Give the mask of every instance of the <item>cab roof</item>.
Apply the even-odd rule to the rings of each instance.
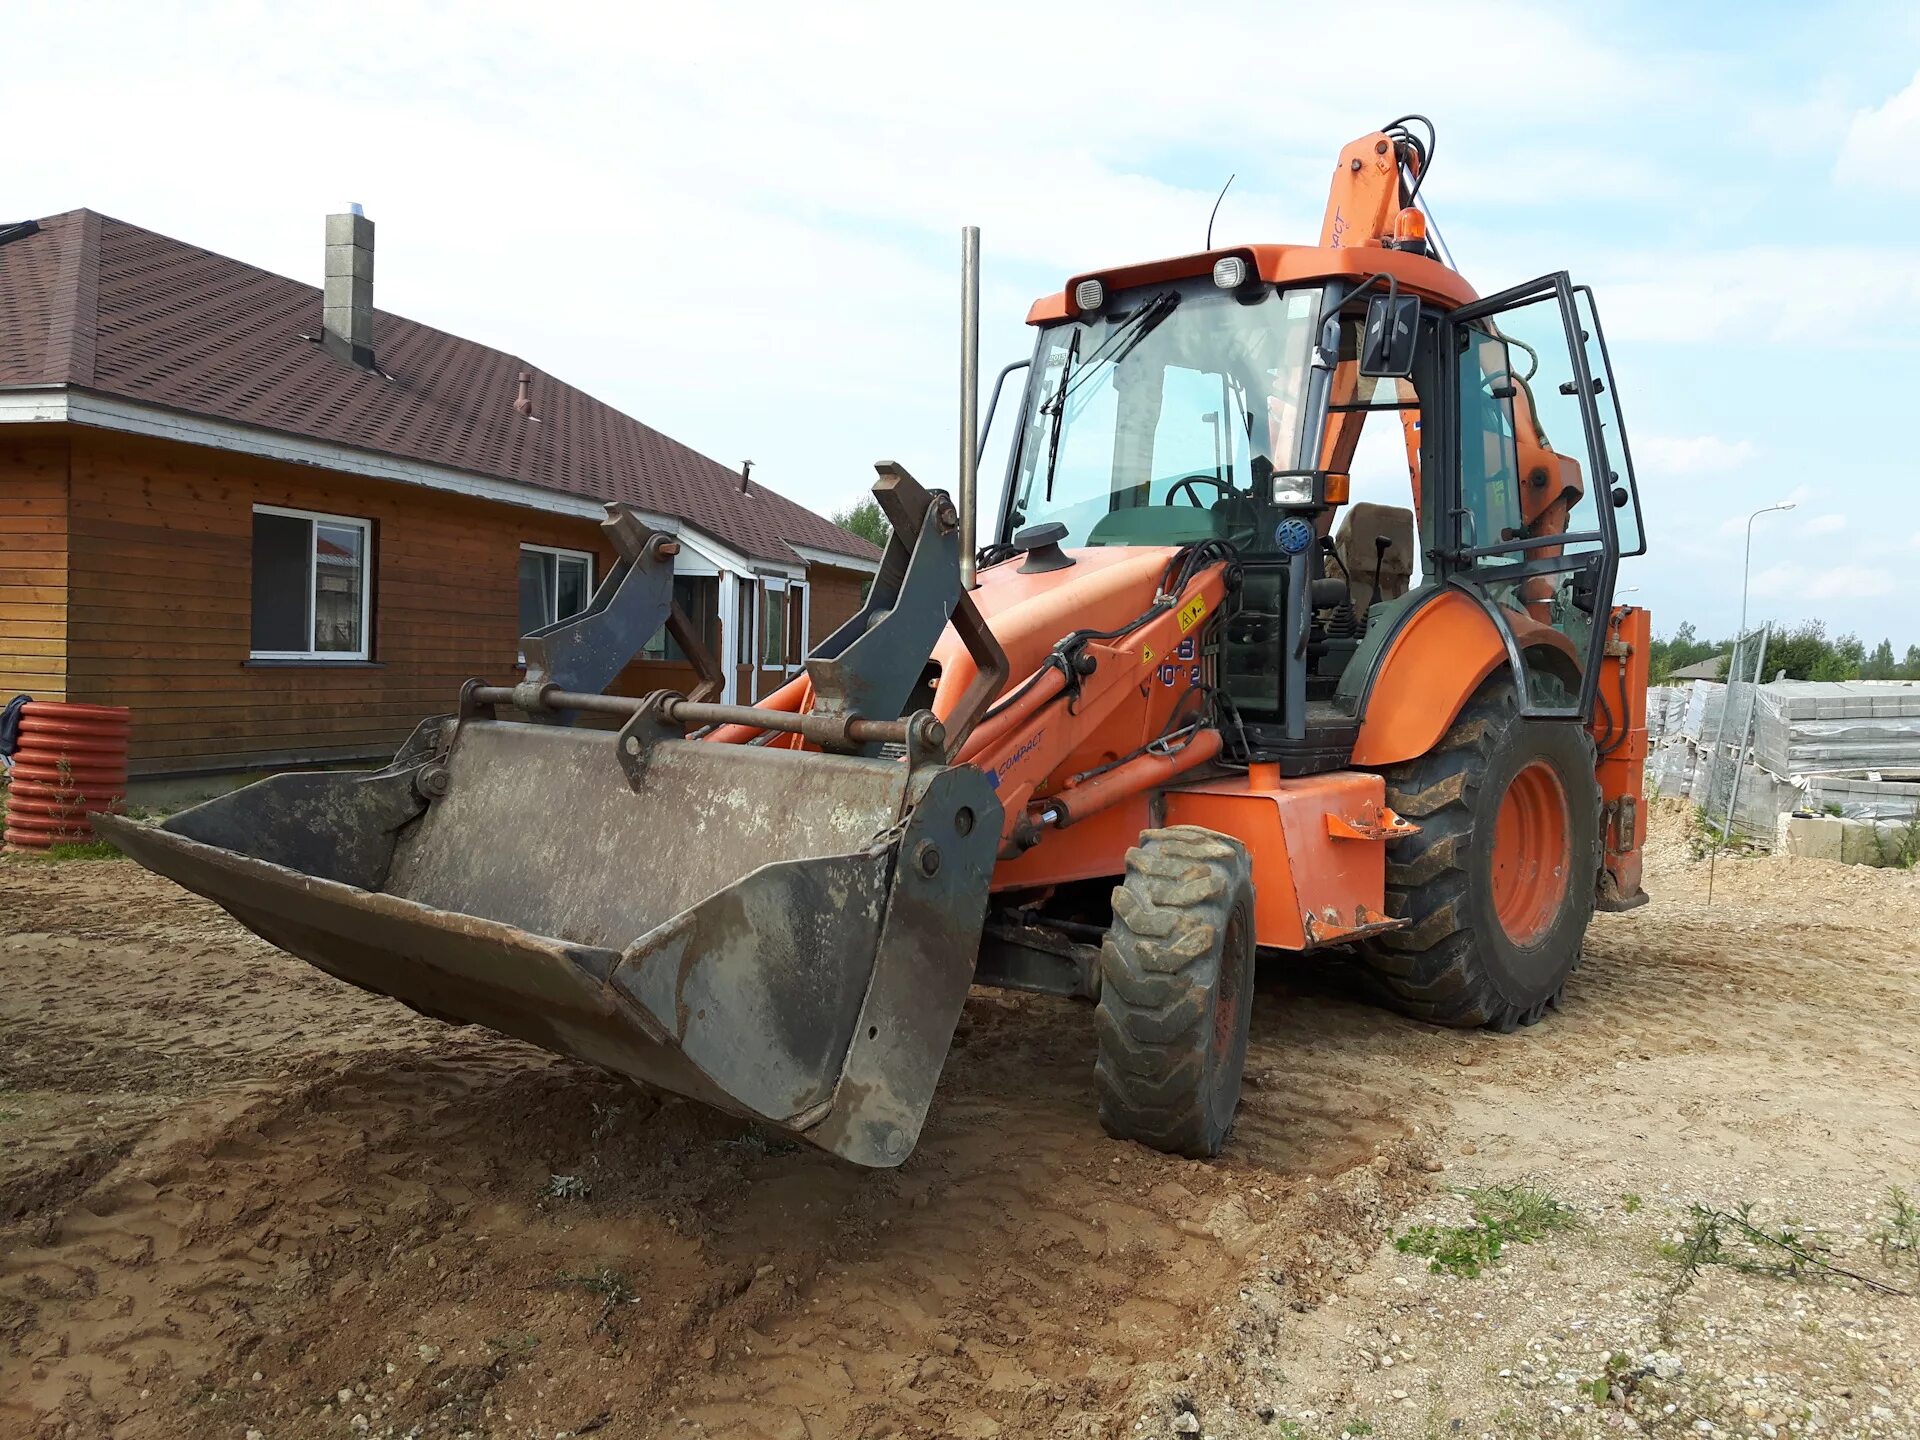
[[[1167,259],[1084,272],[1069,278],[1062,290],[1034,301],[1028,313],[1028,324],[1042,325],[1077,317],[1079,311],[1073,299],[1076,286],[1085,279],[1098,279],[1109,292],[1210,274],[1218,259],[1235,256],[1246,259],[1262,281],[1292,285],[1327,279],[1359,280],[1383,272],[1392,276],[1400,287],[1443,309],[1454,309],[1480,297],[1455,270],[1427,256],[1372,245],[1328,248],[1303,245],[1268,244],[1231,246]]]

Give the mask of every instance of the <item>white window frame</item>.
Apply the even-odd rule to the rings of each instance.
[[[757,668],[758,642],[761,619],[758,607],[763,603],[755,576],[735,576],[736,612],[736,630],[731,668],[753,670]],[[739,612],[743,607],[746,613],[744,621],[740,621]]]
[[[595,587],[595,558],[592,552],[544,545],[528,542],[520,542],[519,550],[551,555],[564,559],[572,559],[584,561],[586,569],[586,593],[590,604]],[[557,623],[560,616],[548,618],[546,624]],[[558,588],[556,575],[555,598],[556,606]],[[516,598],[517,594],[517,574],[516,570]]]
[[[589,605],[595,590],[595,558],[592,552],[544,545],[530,542],[520,542],[519,551],[553,555],[560,559],[572,559],[584,561],[586,568],[586,589]],[[526,664],[524,652],[518,652],[516,663],[522,666]],[[542,624],[558,624],[558,619],[571,617],[551,617]],[[516,618],[518,601],[518,575],[516,554]],[[556,570],[556,584],[554,588],[555,605],[558,600],[558,579]]]
[[[249,658],[263,660],[298,660],[341,663],[366,662],[372,657],[371,608],[374,564],[373,545],[373,522],[369,519],[266,504],[253,504],[250,513],[302,519],[316,526],[308,551],[307,580],[308,590],[309,648],[302,651],[249,650]],[[317,527],[322,524],[361,531],[362,582],[359,627],[362,643],[356,651],[320,651],[314,647],[314,628],[318,622],[317,555]]]
[[[804,667],[805,658],[810,651],[810,609],[811,583],[802,579],[789,579],[787,585],[789,609],[793,607],[797,592],[798,604],[798,653],[789,656],[786,668],[789,675],[797,675]],[[790,634],[793,629],[794,618],[790,613],[788,619]]]
[[[790,601],[788,577],[763,574],[760,578],[756,631],[759,643],[754,656],[755,673],[765,672],[792,673],[786,653],[786,640],[792,628],[788,610]],[[768,661],[765,652],[769,637],[767,626],[767,602],[773,594],[779,594],[782,632],[781,658],[777,661]]]

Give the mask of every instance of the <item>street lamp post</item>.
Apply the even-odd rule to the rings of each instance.
[[[1733,642],[1736,649],[1745,631],[1747,613],[1753,522],[1761,514],[1794,509],[1797,501],[1785,501],[1761,508],[1751,513],[1747,519],[1746,528],[1745,557],[1743,563],[1743,581],[1740,620]]]
[[[1727,691],[1714,746],[1711,774],[1716,774],[1725,738],[1728,711],[1732,709],[1732,682],[1739,678],[1739,646],[1744,635],[1747,615],[1753,521],[1762,514],[1793,509],[1797,502],[1785,501],[1755,510],[1747,518],[1740,621],[1727,658]],[[1734,767],[1725,817],[1710,859],[1707,904],[1712,904],[1714,875],[1718,854],[1725,844],[1732,827],[1757,698],[1757,691],[1750,695],[1746,718],[1742,728],[1739,755]],[[1755,665],[1753,685],[1758,686],[1766,648],[1763,640],[1760,656]],[[1712,802],[1713,783],[1709,780],[1709,806]]]

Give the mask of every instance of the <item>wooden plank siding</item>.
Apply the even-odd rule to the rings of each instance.
[[[870,576],[862,572],[823,565],[809,566],[807,580],[811,588],[808,644],[812,645],[829,635],[857,613],[864,599]]]
[[[69,603],[68,488],[68,437],[60,428],[34,426],[11,434],[0,432],[0,705],[21,692],[50,701],[67,700]]]
[[[477,675],[502,684],[517,679],[519,546],[528,543],[592,552],[597,582],[614,560],[594,521],[172,442],[74,428],[63,445],[65,476],[48,453],[28,467],[16,462],[0,487],[0,603],[34,608],[40,629],[64,625],[63,634],[0,640],[0,653],[44,642],[53,651],[31,662],[59,668],[67,700],[131,705],[135,712],[131,769],[137,776],[284,765],[387,756],[423,717],[452,709],[462,682]],[[364,665],[320,662],[250,663],[252,523],[256,503],[329,513],[372,521],[372,660]],[[59,566],[7,564],[9,538],[30,538],[40,559],[51,553],[40,531],[7,531],[8,517],[44,520],[58,481],[66,487],[66,547]],[[835,579],[815,591],[811,642],[857,608],[862,575],[834,570]],[[637,660],[612,688],[628,693],[692,686],[688,666]],[[14,481],[40,474],[36,491]],[[8,590],[8,570],[28,576]]]
[[[144,775],[389,755],[423,716],[450,710],[462,681],[475,675],[510,684],[516,674],[519,546],[524,542],[593,552],[599,577],[613,559],[594,522],[203,448],[104,433],[75,432],[71,447],[69,698],[134,707],[132,771]],[[260,503],[372,520],[372,661],[368,664],[250,664],[253,508]]]

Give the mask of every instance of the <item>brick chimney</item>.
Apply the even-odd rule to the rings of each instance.
[[[328,349],[343,359],[368,370],[375,368],[373,331],[374,225],[356,202],[345,212],[326,216],[323,341]]]

